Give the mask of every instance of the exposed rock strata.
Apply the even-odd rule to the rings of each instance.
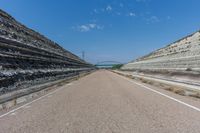
[[[195,33],[175,42],[165,47],[155,51],[145,56],[127,64],[123,66],[122,70],[142,70],[161,71],[165,70],[170,71],[200,71],[200,31],[199,31]]]
[[[93,66],[80,59],[80,58],[59,46],[58,44],[48,39],[42,35],[30,29],[16,21],[16,20],[6,13],[0,9],[0,95],[13,91],[30,87],[36,85],[58,80],[67,77],[74,75],[83,71],[87,71],[92,70]]]

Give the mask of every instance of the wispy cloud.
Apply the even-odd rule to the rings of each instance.
[[[148,18],[146,18],[147,23],[155,23],[160,22],[160,19],[156,16],[152,16]]]
[[[92,30],[103,30],[104,28],[104,26],[93,23],[89,23],[89,24],[78,25],[78,26],[72,28],[80,32],[88,32]]]
[[[112,9],[112,6],[109,5],[106,7],[106,11],[112,11],[113,7]]]
[[[121,3],[118,5],[122,8],[125,6],[123,5],[125,4]]]
[[[161,22],[163,20],[169,20],[172,18],[169,16],[167,16],[163,19],[161,15],[161,17],[156,16],[156,14],[152,14],[151,12],[147,11],[140,11],[136,10],[136,13],[132,7],[126,3],[122,3],[122,0],[121,2],[113,3],[107,3],[107,7],[105,4],[103,8],[97,8],[93,9],[93,13],[96,14],[112,15],[112,17],[114,16],[118,16],[123,17],[123,16],[135,18],[142,20],[148,24],[151,24]],[[132,0],[134,1],[140,3],[138,2],[144,3],[148,3],[152,1],[150,0]],[[99,17],[97,16],[96,16],[94,17]],[[96,23],[94,22],[93,22],[91,23]],[[91,28],[90,28],[88,29],[93,29]]]
[[[94,9],[94,13],[98,13],[99,11],[96,9]]]
[[[167,16],[166,18],[167,20],[171,20],[171,16]]]
[[[123,14],[119,12],[116,12],[116,16],[117,15],[119,16]]]
[[[137,16],[136,15],[134,12],[130,12],[129,11],[128,16],[133,17]]]
[[[93,11],[93,13],[98,14],[108,12],[112,12],[113,11],[113,7],[111,5],[107,5],[106,7],[98,9],[95,8]]]
[[[118,7],[119,8],[121,9],[117,9],[117,8],[112,6],[113,5],[107,5],[106,7],[99,9],[95,8],[94,10],[93,8],[93,13],[95,14],[108,13],[109,15],[113,14],[111,15],[124,16],[122,15],[132,17],[136,16],[136,13],[132,12],[124,13],[126,12],[122,9],[125,5],[123,3],[119,3]]]

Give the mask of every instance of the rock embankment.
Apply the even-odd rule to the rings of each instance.
[[[88,71],[94,68],[93,66],[80,59],[80,58],[59,46],[58,44],[48,39],[42,35],[35,31],[30,29],[16,21],[15,19],[0,9],[0,95],[10,92],[22,89],[27,89],[30,87],[58,80],[75,75],[83,71]]]
[[[153,71],[184,71],[189,72],[187,71],[195,72],[199,72],[200,70],[200,31],[199,31],[195,33],[177,41],[163,48],[157,50],[145,56],[127,64],[122,67],[123,70],[134,70]]]

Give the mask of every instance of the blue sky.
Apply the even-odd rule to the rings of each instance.
[[[0,8],[12,15],[15,18],[22,23],[46,36],[52,40],[58,43],[63,47],[81,57],[81,52],[85,51],[86,60],[92,63],[109,60],[118,61],[124,63],[132,60],[177,40],[200,29],[200,0],[11,0],[0,0]]]

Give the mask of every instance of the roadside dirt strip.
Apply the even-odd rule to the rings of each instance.
[[[178,95],[171,92],[148,85],[143,84],[108,71],[104,70],[100,70],[78,80],[60,87],[55,91],[50,93],[31,102],[11,110],[0,112],[0,133],[135,133],[200,133],[200,100],[195,98],[187,97]]]

